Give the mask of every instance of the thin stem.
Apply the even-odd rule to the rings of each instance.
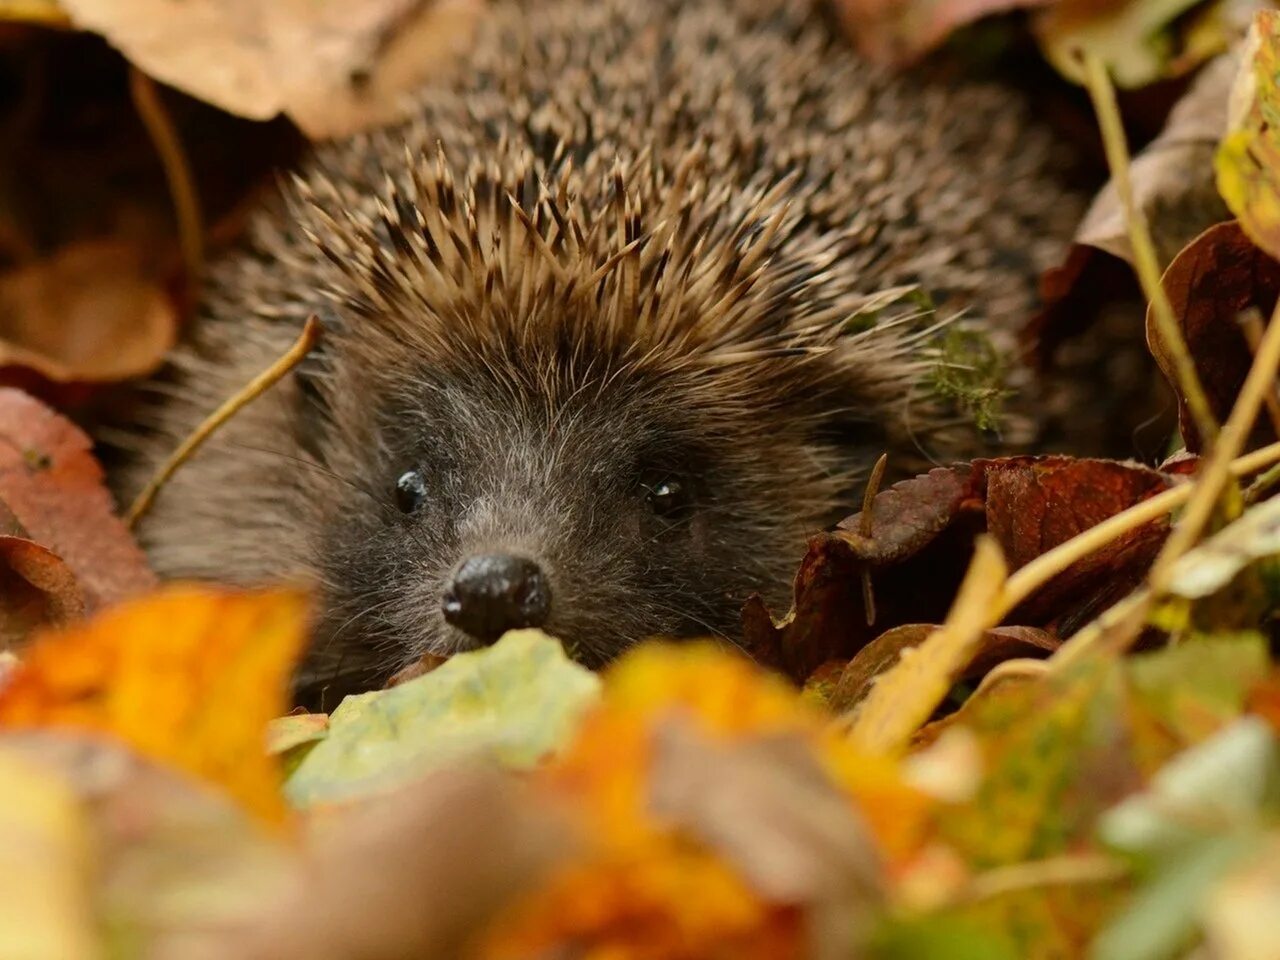
[[[1096,112],[1110,171],[1125,213],[1126,225],[1134,254],[1134,266],[1144,293],[1150,304],[1162,345],[1171,357],[1180,392],[1186,401],[1197,430],[1204,444],[1209,447],[1217,436],[1218,428],[1189,350],[1180,330],[1161,278],[1161,272],[1145,214],[1135,200],[1130,174],[1130,157],[1114,89],[1102,60],[1091,50],[1082,51],[1086,84]]]
[[[961,902],[970,903],[990,899],[1004,894],[1050,886],[1108,883],[1121,879],[1128,874],[1128,868],[1122,861],[1101,854],[1083,854],[1062,856],[994,868],[974,877],[961,894]]]
[[[1266,330],[1230,415],[1214,446],[1198,472],[1194,492],[1181,519],[1167,540],[1153,564],[1149,579],[1153,592],[1158,595],[1165,590],[1172,564],[1198,540],[1231,478],[1231,463],[1247,440],[1266,395],[1273,392],[1276,372],[1280,364],[1280,302]],[[1232,516],[1238,516],[1240,503],[1237,495]]]
[[[125,518],[126,525],[132,529],[151,506],[160,490],[182,464],[186,462],[206,440],[242,409],[277,383],[302,361],[317,343],[322,332],[321,324],[313,315],[307,321],[298,339],[286,353],[205,419],[169,457],[134,501]]]
[[[1238,319],[1242,332],[1250,348],[1252,354],[1256,357],[1263,338],[1265,329],[1261,315],[1255,306],[1242,311]],[[1264,400],[1274,433],[1280,438],[1280,398],[1274,388],[1266,392]]]

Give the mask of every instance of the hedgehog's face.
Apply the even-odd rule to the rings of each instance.
[[[379,413],[365,464],[353,463],[361,482],[334,486],[343,501],[329,507],[321,565],[328,587],[328,629],[319,654],[341,650],[347,660],[332,669],[398,666],[428,651],[445,654],[489,643],[511,628],[539,627],[562,639],[574,657],[596,666],[643,636],[733,635],[743,602],[753,591],[784,597],[806,533],[815,525],[816,488],[796,479],[806,472],[820,479],[825,473],[810,446],[782,437],[759,440],[759,423],[707,415],[637,384],[591,382],[549,392],[541,377],[523,386],[464,377],[403,386]]]

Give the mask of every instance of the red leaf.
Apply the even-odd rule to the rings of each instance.
[[[1105,460],[1022,456],[972,462],[935,470],[882,491],[871,504],[869,534],[862,535],[863,515],[856,514],[841,522],[834,533],[814,537],[796,578],[793,610],[783,622],[775,622],[758,599],[744,609],[744,633],[748,649],[755,657],[802,681],[827,660],[848,660],[889,627],[943,621],[967,564],[975,534],[986,531],[995,536],[1013,568],[1023,565],[1105,519],[1172,486],[1176,478],[1138,465]],[[1165,538],[1168,523],[1161,519],[1130,532],[1061,573],[1011,613],[1010,623],[1047,629],[1064,636],[1138,583]],[[877,615],[874,626],[867,625],[861,586],[863,571],[871,570]]]
[[[103,484],[103,470],[92,455],[90,439],[73,424],[29,396],[13,389],[0,388],[0,500],[34,541],[59,556],[80,583],[88,610],[150,588],[155,582],[142,553],[115,513],[111,497]]]

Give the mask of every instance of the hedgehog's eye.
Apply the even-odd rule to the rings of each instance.
[[[403,473],[398,479],[395,486],[395,499],[397,507],[404,513],[409,514],[416,512],[426,500],[427,492],[425,480],[420,470],[412,469]]]
[[[677,518],[686,511],[692,501],[691,489],[687,483],[675,477],[667,477],[647,487],[646,501],[657,516],[672,519]]]

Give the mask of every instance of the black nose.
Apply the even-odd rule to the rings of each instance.
[[[469,558],[459,568],[443,592],[442,609],[446,621],[485,643],[492,642],[508,630],[542,625],[550,613],[551,595],[546,578],[537,564],[525,558],[506,555],[482,555]]]

